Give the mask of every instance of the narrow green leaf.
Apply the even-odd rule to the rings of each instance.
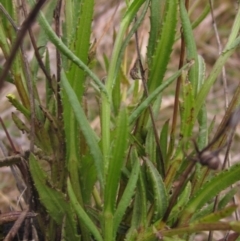
[[[14,40],[16,35],[16,31],[5,15],[1,12],[0,17],[0,32],[3,30],[5,33],[6,34],[5,39],[0,38],[0,42],[4,41],[6,44],[9,40],[12,44]],[[17,6],[12,0],[11,1],[5,0],[1,0],[0,2],[6,11],[11,17],[16,24],[17,20],[17,11],[16,11],[18,7]]]
[[[12,19],[16,20],[16,16],[14,15],[15,11],[13,1],[1,0],[0,2],[1,4],[11,17]],[[3,21],[2,22],[3,25],[6,30],[10,25],[9,20],[5,17]],[[5,15],[0,14],[3,16]]]
[[[197,86],[197,93],[198,93],[204,83],[206,76],[206,65],[204,60],[202,56],[200,55],[198,55],[198,71],[199,69],[198,73]]]
[[[195,20],[193,21],[192,25],[192,29],[195,29],[206,17],[209,13],[210,11],[210,6],[209,2],[205,4],[205,8],[204,9],[201,13],[199,17]]]
[[[228,192],[226,194],[225,192],[223,198],[219,201],[218,206],[219,209],[221,209],[225,207],[234,197],[235,194],[237,193],[238,189],[237,187],[233,188]]]
[[[177,13],[178,1],[176,0],[167,0],[166,3],[166,9],[165,7],[163,26],[161,30],[161,36],[157,45],[156,48],[152,62],[152,65],[150,69],[150,73],[149,77],[148,84],[149,93],[151,94],[156,88],[162,84],[163,78],[164,77],[170,55],[172,51],[172,47],[174,43],[175,34],[176,30],[177,18]]]
[[[68,82],[68,81],[64,72],[65,71],[62,71],[61,76],[61,82],[62,86],[66,92],[70,104],[74,112],[76,118],[78,122],[80,128],[84,136],[89,147],[91,153],[94,159],[95,164],[97,171],[98,177],[101,184],[102,186],[103,184],[103,167],[102,154],[97,142],[95,135],[96,135],[93,131],[88,121],[82,108],[74,91]]]
[[[10,52],[10,48],[9,44],[7,40],[7,38],[8,40],[7,35],[4,28],[3,27],[2,20],[3,22],[3,16],[1,16],[0,21],[0,43],[1,51],[3,52],[4,56],[8,56]]]
[[[30,111],[21,104],[16,97],[16,96],[13,95],[13,94],[9,94],[6,96],[11,104],[20,112],[28,119],[26,120],[30,120]]]
[[[168,166],[168,172],[164,180],[165,186],[166,184],[166,189],[169,191],[171,188],[174,181],[174,180],[178,174],[177,174],[182,163],[183,159],[183,153],[181,152],[177,152],[173,159],[169,161]]]
[[[208,140],[208,132],[207,115],[207,111],[206,106],[207,105],[203,104],[202,108],[199,113],[198,117],[199,129],[198,142],[198,147],[200,150],[204,148],[207,144]]]
[[[88,55],[90,44],[91,27],[92,23],[93,14],[94,0],[81,0],[81,5],[77,7],[79,7],[77,19],[75,19],[74,27],[75,29],[74,33],[70,48],[73,53],[86,65],[88,64]],[[78,66],[72,64],[69,69],[66,73],[67,77],[77,96],[80,101],[85,90],[84,86],[85,82],[85,70],[78,68]]]
[[[18,116],[19,115],[16,115],[13,111],[12,114],[12,120],[13,120],[15,124],[18,128],[20,130],[24,133],[26,132],[28,135],[30,132],[29,126],[28,128],[25,123],[25,122],[22,121]]]
[[[71,0],[67,2],[69,3],[65,5],[65,20],[64,25],[63,27],[65,36],[63,36],[64,40],[64,42],[69,48],[73,42],[74,38],[75,40],[78,25],[79,18],[81,14],[81,8],[82,0],[78,1],[74,0]]]
[[[231,203],[232,199],[235,194],[237,190],[237,188],[233,188],[235,189],[231,189],[230,191],[219,196],[219,202],[217,206],[217,210],[221,210],[225,208],[227,205]],[[214,203],[212,201],[212,203],[205,205],[204,206],[202,209],[195,213],[193,215],[191,218],[191,222],[195,222],[195,221],[200,219],[211,214],[213,211],[214,207]]]
[[[192,30],[191,22],[190,22],[188,14],[186,10],[184,1],[182,0],[180,0],[180,15],[182,23],[183,32],[184,38],[186,44],[187,56],[187,60],[194,60],[195,63],[189,72],[189,80],[191,83],[193,87],[193,91],[194,95],[195,96],[197,92],[198,70],[198,59],[197,50],[194,37]]]
[[[237,207],[236,205],[233,205],[229,206],[224,208],[224,209],[213,212],[212,212],[208,215],[199,219],[198,219],[192,223],[190,224],[200,223],[204,223],[215,222],[221,220],[221,219],[229,217],[235,210],[236,212]]]
[[[206,206],[206,204],[202,209],[195,213],[193,215],[191,218],[191,222],[195,222],[194,221],[202,218],[203,217],[208,215],[213,212],[214,207],[214,203],[213,202]],[[236,192],[237,191],[233,189],[225,195],[225,192],[223,196],[220,196],[220,198],[218,206],[218,210],[220,210],[226,207],[227,203],[228,205],[230,201],[231,201],[233,197]],[[232,192],[233,191],[235,192]]]
[[[155,0],[157,1],[151,1],[150,10],[150,24],[151,26],[149,36],[148,44],[147,48],[148,66],[151,66],[151,62],[155,48],[156,48],[157,41],[159,38],[161,26],[162,24],[163,12],[165,4],[165,1],[159,0]]]
[[[107,56],[105,55],[107,54],[103,54],[104,66],[106,71],[108,71],[109,67],[109,60]],[[105,82],[105,79],[104,80]]]
[[[194,221],[199,219],[210,214],[211,212],[212,214],[213,208],[213,203],[208,204],[210,205],[205,206],[200,210],[197,212],[195,212],[191,218],[191,222],[195,222]]]
[[[14,81],[14,85],[15,85],[18,91],[19,96],[23,105],[24,106],[28,109],[30,109],[29,93],[28,93],[25,80],[24,75],[22,71],[22,68],[20,60],[21,59],[19,54],[17,54],[17,55],[14,62],[12,66],[12,73]]]
[[[167,154],[168,140],[168,136],[169,120],[167,120],[164,124],[161,131],[160,138],[160,145],[162,153],[163,159],[165,162],[166,160]]]
[[[154,132],[152,128],[148,130],[145,143],[145,147],[146,153],[148,157],[151,161],[152,163],[156,164],[156,142]]]
[[[194,120],[195,115],[194,114],[195,108],[194,95],[194,91],[191,82],[188,82],[187,78],[187,74],[189,74],[185,71],[183,71],[182,80],[183,96],[183,100],[180,107],[181,111],[181,131],[180,129],[181,135],[183,140],[188,140],[192,135],[192,130],[194,125],[195,119]],[[185,150],[187,150],[187,146],[184,146]],[[187,145],[187,141],[183,144]]]
[[[124,191],[123,195],[119,203],[115,213],[114,216],[114,232],[116,232],[124,214],[126,210],[130,203],[131,199],[133,195],[137,184],[140,168],[140,164],[138,159],[136,159],[132,169],[132,171],[126,187]]]
[[[117,126],[115,132],[114,138],[115,138],[111,152],[112,153],[110,159],[109,167],[107,168],[108,172],[106,174],[106,183],[104,203],[104,209],[112,213],[113,215],[115,206],[116,199],[120,176],[122,167],[123,167],[124,159],[128,142],[128,126],[126,109],[123,109],[120,113],[117,122]]]
[[[147,223],[147,201],[146,188],[143,179],[142,175],[141,173],[138,187],[138,189],[135,196],[134,203],[133,215],[131,224],[131,228],[135,228],[142,227],[140,226],[146,227]]]
[[[119,74],[116,78],[115,84],[113,88],[112,99],[113,107],[115,116],[117,116],[119,111],[120,106],[121,106],[122,95],[121,91],[122,93],[121,84],[121,74]]]
[[[140,166],[139,178],[138,181],[137,188],[134,200],[133,208],[133,212],[131,221],[131,225],[126,236],[126,240],[136,240],[136,238],[139,228],[146,228],[147,224],[147,202],[146,187],[145,183],[146,183],[143,176],[143,171]],[[133,160],[138,157],[137,156],[136,150],[135,147],[131,154]]]
[[[148,170],[149,175],[148,175],[150,180],[153,191],[154,205],[154,213],[153,222],[154,222],[161,219],[163,216],[167,208],[168,203],[168,199],[166,190],[165,185],[160,174],[152,163],[152,162],[147,159],[146,160],[146,164],[148,168],[147,170]]]
[[[198,142],[198,146],[200,150],[204,148],[207,144],[208,140],[208,134],[207,115],[207,110],[205,104],[203,104],[202,108],[199,113],[198,116],[199,129]],[[201,56],[198,56],[199,72],[199,74],[197,84],[197,91],[198,93],[204,83],[205,77],[206,68],[204,60]]]
[[[231,46],[236,40],[239,35],[240,23],[240,10],[238,7],[237,11],[236,18],[235,16],[234,22],[232,26],[230,35],[228,41],[224,50],[224,51],[230,48],[231,48]]]
[[[119,181],[121,173],[121,170],[123,166],[125,154],[128,142],[128,123],[126,109],[124,108],[119,114],[117,122],[117,126],[115,131],[114,138],[115,140],[111,144],[111,148],[110,145],[107,154],[105,149],[105,155],[108,154],[107,156],[104,156],[105,160],[104,167],[105,173],[105,178],[106,182],[104,192],[104,240],[115,240],[114,225],[114,212],[117,195],[117,190],[119,185]],[[104,139],[104,136],[102,136],[102,143]],[[109,135],[111,133],[107,130]],[[107,137],[110,138],[110,136]]]
[[[183,224],[187,222],[195,212],[196,212],[206,203],[214,197],[220,192],[228,187],[234,183],[240,180],[239,171],[240,173],[240,164],[235,164],[237,165],[233,165],[230,169],[223,171],[218,175],[212,178],[209,182],[205,183],[202,187],[195,195],[190,201],[183,211],[179,224]]]
[[[192,183],[188,182],[180,196],[178,200],[176,205],[173,208],[170,214],[168,219],[168,223],[170,226],[176,221],[179,214],[183,209],[186,204],[188,203],[191,193],[192,189],[191,184]]]
[[[68,193],[71,203],[72,204],[74,209],[77,214],[78,218],[79,218],[93,235],[96,240],[99,241],[103,241],[103,240],[96,225],[95,225],[84,210],[78,202],[74,193],[73,190],[70,180],[68,179],[67,183],[67,187]]]
[[[92,193],[94,185],[97,179],[97,174],[93,159],[90,153],[89,153],[82,157],[81,160],[81,164],[79,168],[80,170],[79,175],[81,175],[82,191],[82,193],[83,203],[88,204],[92,203],[91,202]]]
[[[33,154],[31,154],[29,159],[30,169],[31,174],[34,181],[34,183],[39,194],[41,203],[44,205],[51,216],[56,222],[56,223],[60,224],[66,211],[65,208],[66,202],[65,204],[64,196],[63,194],[51,188],[51,186],[48,182],[47,177],[43,170],[40,167],[36,158]]]

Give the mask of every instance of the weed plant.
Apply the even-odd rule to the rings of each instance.
[[[96,45],[90,45],[94,4],[94,0],[48,1],[42,13],[40,9],[45,1],[23,0],[19,9],[15,1],[1,0],[0,31],[0,48],[7,62],[1,67],[0,87],[5,80],[16,86],[19,98],[10,94],[6,97],[16,109],[16,113],[12,113],[12,119],[19,129],[28,135],[30,142],[29,151],[19,151],[11,144],[13,155],[6,155],[0,166],[10,166],[16,178],[18,187],[26,205],[23,212],[0,214],[2,227],[9,222],[15,221],[5,240],[17,233],[21,225],[26,239],[30,239],[27,233],[30,229],[38,229],[31,233],[36,240],[102,241],[125,240],[129,241],[172,240],[194,240],[196,234],[203,231],[210,231],[209,241],[214,230],[232,231],[228,237],[239,237],[240,223],[236,218],[226,221],[238,209],[234,198],[237,190],[234,186],[240,179],[240,164],[228,165],[227,160],[239,116],[238,108],[240,87],[236,88],[220,125],[216,126],[207,122],[206,98],[229,58],[236,50],[240,43],[240,7],[236,12],[227,41],[213,67],[206,76],[204,58],[199,55],[193,31],[213,9],[211,1],[206,1],[205,8],[198,17],[188,15],[189,6],[196,7],[199,1],[167,0],[126,0],[119,29],[114,36],[114,44],[110,59],[103,55],[105,65],[106,79],[101,79],[94,73],[95,49]],[[166,119],[163,125],[156,124],[156,119],[161,114],[161,101],[164,97],[163,91],[170,85],[175,86],[175,101],[170,122]],[[146,56],[141,56],[139,42],[138,30],[149,12],[150,28]],[[179,67],[169,78],[165,77],[176,41],[181,41]],[[92,129],[88,114],[91,108],[99,108],[100,118],[100,133],[96,132]],[[22,38],[28,33],[36,56],[31,61],[27,60]],[[129,65],[126,56],[130,40],[135,42],[137,58],[133,69]],[[56,75],[51,73],[51,64],[47,42],[52,42],[56,50]],[[89,106],[85,94],[88,90],[92,91],[98,102],[99,106]],[[46,86],[44,97],[39,97],[38,82],[39,75],[44,79]],[[33,33],[32,27],[35,18],[40,27],[37,38]],[[223,164],[217,155],[226,150]],[[20,24],[20,8],[24,15],[24,22]],[[212,139],[209,134],[215,126],[217,130]],[[28,13],[27,3],[33,9]],[[21,119],[17,113],[21,113],[25,117]],[[62,11],[65,17],[61,23]],[[133,80],[129,81],[129,72]]]

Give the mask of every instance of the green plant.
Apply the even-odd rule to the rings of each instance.
[[[193,30],[204,18],[211,8],[207,3],[202,15],[192,23],[187,11],[187,1],[179,0],[154,1],[142,0],[126,1],[126,7],[115,39],[111,59],[105,58],[107,75],[104,84],[91,68],[90,49],[90,41],[94,4],[94,0],[68,1],[64,4],[65,18],[62,26],[63,38],[60,37],[60,23],[61,1],[50,1],[44,13],[39,12],[37,20],[41,28],[37,42],[31,36],[31,41],[35,48],[36,57],[29,63],[24,57],[24,52],[21,40],[18,46],[20,51],[16,53],[10,51],[15,39],[20,38],[5,15],[1,15],[0,30],[0,46],[6,60],[10,54],[16,55],[6,80],[14,84],[20,97],[20,102],[12,95],[7,96],[12,105],[25,116],[25,122],[13,113],[13,120],[20,130],[25,131],[30,137],[30,151],[10,161],[6,159],[3,165],[17,164],[27,189],[25,200],[31,212],[37,213],[36,221],[44,240],[95,240],[99,241],[126,240],[188,240],[191,234],[195,234],[200,231],[229,230],[240,232],[239,221],[226,222],[220,220],[231,215],[237,209],[236,205],[228,205],[235,192],[230,189],[224,197],[217,195],[239,181],[240,165],[234,165],[226,170],[215,172],[211,169],[211,160],[219,162],[216,149],[227,143],[230,148],[230,142],[225,140],[227,131],[235,129],[238,121],[238,87],[224,116],[221,124],[212,142],[208,145],[208,134],[207,111],[205,103],[208,94],[229,57],[233,54],[240,42],[238,34],[240,21],[240,10],[237,12],[227,44],[206,78],[204,59],[198,55]],[[121,90],[122,79],[127,78],[127,70],[120,68],[126,60],[123,56],[132,36],[135,36],[138,57],[134,67],[141,79],[143,91],[137,91],[139,81],[132,82],[128,87],[127,98],[134,96],[135,106],[127,105]],[[163,126],[157,126],[155,118],[159,113],[164,90],[173,83],[177,79],[172,126],[167,120]],[[92,129],[89,120],[84,95],[88,88],[92,89],[99,101],[101,130],[100,135]],[[137,30],[146,16],[148,9],[150,13],[150,31],[146,57],[140,55]],[[178,26],[178,22],[182,25],[181,43],[182,41],[179,69],[174,71],[171,77],[165,78],[167,68],[171,60],[170,56],[180,33]],[[56,48],[56,76],[51,76],[49,54],[46,45],[49,40]],[[37,86],[38,67],[42,69],[46,81],[45,102],[39,96]],[[1,5],[16,23],[16,7],[11,1],[1,0]],[[199,137],[197,141],[192,140],[195,125],[199,127]],[[54,10],[55,31],[50,27]],[[148,71],[144,70],[142,58],[147,61]],[[176,128],[178,115],[180,119],[180,129]],[[31,7],[35,5],[35,0],[28,0]],[[195,157],[185,154],[189,151],[195,153]],[[29,34],[32,35],[31,27],[27,27]],[[201,153],[198,149],[206,148]],[[219,205],[213,209],[214,203]],[[23,0],[24,12],[26,7]]]

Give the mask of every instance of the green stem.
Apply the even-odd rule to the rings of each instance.
[[[116,239],[113,236],[113,229],[114,231],[113,226],[114,226],[113,223],[113,214],[110,212],[105,212],[104,215],[105,226],[104,227],[104,240],[107,241],[111,241]]]
[[[120,50],[121,50],[121,44],[126,30],[128,25],[128,21],[123,21],[120,27],[119,33],[117,36],[113,51],[112,58],[110,62],[108,77],[106,81],[106,85],[107,93],[109,97],[109,99],[107,99],[102,93],[102,110],[101,115],[102,137],[102,148],[104,164],[104,176],[105,180],[108,172],[109,161],[110,147],[110,118],[112,94],[112,90],[115,80],[116,77],[115,72],[117,62]],[[113,240],[113,215],[110,211],[110,213],[106,210],[104,210],[104,239],[107,241]]]

